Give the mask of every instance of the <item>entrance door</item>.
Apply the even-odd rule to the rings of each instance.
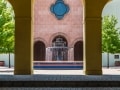
[[[37,41],[36,43],[35,41],[34,48],[34,60],[37,61],[44,61],[45,59],[45,44],[43,42],[39,41]]]
[[[81,41],[79,41],[75,43],[74,48],[74,60],[77,61],[82,61],[83,59],[83,42]]]

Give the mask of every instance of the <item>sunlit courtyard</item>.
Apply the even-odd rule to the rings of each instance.
[[[82,68],[81,70],[34,70],[34,74],[37,75],[35,74],[40,75],[84,75]],[[102,71],[103,69],[103,75],[120,75],[120,67],[110,67],[109,69],[105,67],[103,67]],[[0,75],[13,75],[14,73],[14,68],[2,67],[0,67]]]

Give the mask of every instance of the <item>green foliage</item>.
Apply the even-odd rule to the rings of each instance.
[[[14,16],[14,12],[11,6],[8,2],[9,1],[4,0],[0,0],[0,53],[13,53],[14,51],[14,37],[15,25]]]
[[[117,22],[118,24],[117,18],[114,17],[116,16],[105,16],[103,17],[102,28],[102,50],[103,52],[112,53],[119,53],[120,51],[120,34],[119,31],[120,33],[119,28],[116,28]]]

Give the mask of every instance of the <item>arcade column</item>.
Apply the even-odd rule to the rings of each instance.
[[[32,33],[33,32],[32,29],[32,17],[31,19],[32,15],[31,9],[32,7],[32,1],[30,0],[13,0],[15,1],[10,0],[13,2],[15,14],[15,67],[14,74],[17,75],[28,75],[33,73],[33,67],[32,63],[33,59],[33,49],[32,51],[33,47],[32,38],[33,38]]]
[[[101,48],[101,18],[99,17],[86,17],[85,20],[85,26],[84,37],[85,35],[84,40],[84,73],[87,75],[101,75],[102,73],[102,61],[101,56],[102,58],[101,53],[102,53]]]
[[[84,0],[84,32],[83,30],[84,34],[83,36],[84,40],[84,45],[83,43],[84,47],[84,71],[85,75],[101,75],[102,73],[102,51],[101,47],[102,49],[101,42],[102,42],[101,38],[102,34],[101,36],[102,30],[102,20],[101,16],[102,10],[105,4],[109,0]]]

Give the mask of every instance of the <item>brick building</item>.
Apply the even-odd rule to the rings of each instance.
[[[76,61],[82,61],[83,59],[83,8],[82,3],[78,0],[63,0],[65,1],[60,0],[35,0],[34,11],[34,60],[37,61]],[[54,13],[52,13],[50,9],[52,4],[57,6],[55,7],[58,7],[53,9],[56,10],[54,9],[64,10],[64,5],[66,5],[69,7],[69,11],[64,15],[62,19],[57,18]],[[61,1],[59,2],[61,3],[57,3],[57,1]],[[61,6],[62,8],[62,9],[60,8]],[[58,6],[61,5],[60,7]],[[61,2],[62,1],[62,4]]]

